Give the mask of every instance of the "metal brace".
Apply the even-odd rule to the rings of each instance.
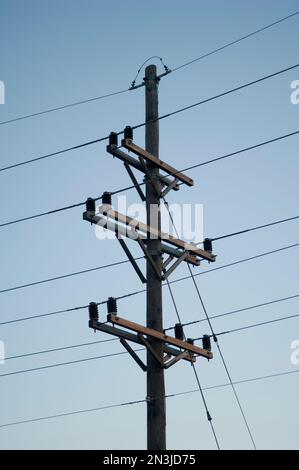
[[[146,366],[136,353],[127,342],[123,337],[122,339],[121,337],[120,342],[127,351],[131,356],[144,372],[148,371]]]
[[[183,351],[178,355],[172,359],[168,360],[169,356],[170,357],[167,353],[164,357],[162,361],[145,337],[140,333],[138,333],[138,336],[145,346],[150,352],[159,364],[160,365],[165,369],[166,369],[177,363],[180,360],[190,356],[190,353],[187,351]]]
[[[163,270],[164,273],[166,269],[166,268],[171,262],[171,261],[175,258],[171,255],[170,254],[163,264],[162,270]]]
[[[124,162],[125,169],[126,169],[137,191],[140,197],[143,202],[147,199],[146,198],[138,183],[138,182],[130,166],[127,162]]]
[[[190,353],[186,351],[183,351],[182,353],[170,360],[164,364],[164,368],[166,369],[170,367],[176,363],[180,360],[188,356],[189,356]]]
[[[120,244],[128,258],[132,265],[134,269],[141,281],[141,282],[145,284],[146,283],[146,279],[135,260],[133,256],[120,234],[117,238]]]
[[[172,272],[180,265],[182,261],[184,261],[189,254],[188,250],[187,252],[186,250],[171,266],[166,272],[164,268],[163,270],[164,272],[163,279],[167,279]]]
[[[163,358],[164,364],[173,357],[169,354],[165,354]]]

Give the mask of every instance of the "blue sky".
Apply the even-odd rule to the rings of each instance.
[[[297,1],[153,1],[151,10],[148,3],[133,1],[22,1],[2,1],[0,20],[0,78],[6,85],[6,104],[0,106],[0,121],[129,87],[141,63],[149,56],[160,55],[170,69],[299,9]],[[298,214],[298,140],[297,136],[190,172],[196,186],[169,195],[169,202],[204,203],[204,233],[212,237]],[[175,167],[182,168],[298,129],[299,106],[290,104],[290,82],[299,79],[299,69],[162,121],[160,125],[160,156]],[[127,355],[117,357],[0,378],[1,382],[0,424],[87,408],[145,398],[145,376]],[[98,241],[92,228],[82,221],[81,208],[0,229],[1,263],[1,289],[45,278],[125,259],[116,241]],[[105,142],[53,158],[1,173],[1,212],[0,223],[81,201],[125,186],[130,183],[121,164],[105,152]],[[281,69],[298,63],[298,16],[275,27],[166,77],[160,83],[160,114],[166,113]],[[118,96],[30,119],[0,126],[1,167],[107,135],[112,131],[144,121],[144,92],[142,88]],[[144,448],[146,444],[146,406],[141,405],[126,407],[4,428],[0,428],[0,447],[4,449],[25,448]],[[277,254],[198,277],[198,284],[209,314],[213,315],[298,293],[298,247]],[[1,321],[82,305],[141,289],[140,282],[130,266],[126,265],[0,295]],[[286,376],[238,385],[237,389],[258,448],[298,448],[298,373]],[[299,337],[297,319],[223,336],[220,341],[234,381],[299,369],[290,362],[290,343]],[[8,356],[108,338],[103,334],[94,335],[87,325],[87,311],[83,311],[1,326],[0,339],[5,342]],[[167,440],[169,448],[215,448],[199,393],[167,400]],[[297,221],[218,242],[214,246],[219,265],[299,242]],[[227,387],[206,391],[206,398],[222,448],[250,448],[250,441],[231,390]],[[122,351],[117,341],[77,349],[7,361],[0,369],[0,374],[24,369]],[[292,300],[214,320],[215,331],[221,331],[298,313],[298,301]],[[174,293],[183,322],[204,317],[191,280],[174,284]],[[195,378],[189,366],[182,362],[165,373],[167,394],[196,388]],[[199,359],[197,368],[203,387],[228,382],[216,350],[214,360],[207,363]],[[120,316],[145,323],[145,298],[143,294],[123,301],[119,305]],[[166,327],[175,324],[175,313],[166,289],[164,295],[164,323]],[[209,332],[205,322],[187,328],[186,335],[196,337]],[[144,145],[144,132],[143,128],[135,133],[135,142]],[[171,279],[187,275],[187,266],[180,266]],[[137,202],[137,193],[127,192],[128,202]],[[211,266],[205,265],[195,271],[208,272]],[[191,433],[177,432],[187,426]],[[140,254],[134,244],[132,250],[136,256]]]

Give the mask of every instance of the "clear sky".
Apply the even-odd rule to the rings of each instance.
[[[6,104],[0,106],[0,121],[79,100],[127,88],[144,60],[157,54],[172,68],[298,10],[299,1],[158,1],[74,0],[2,0],[0,12],[0,78],[6,85]],[[169,202],[204,203],[204,234],[212,237],[298,214],[298,140],[297,136],[189,172],[196,185],[169,195]],[[299,105],[291,105],[290,83],[299,79],[299,69],[291,72],[162,121],[160,127],[160,156],[175,167],[182,168],[298,129]],[[0,424],[145,398],[145,376],[128,355],[8,376],[1,377]],[[0,229],[1,263],[1,289],[125,259],[117,241],[98,241],[91,226],[83,222],[80,208]],[[105,152],[105,142],[50,159],[0,173],[1,209],[0,223],[81,201],[131,184],[122,165]],[[160,113],[165,113],[298,63],[298,30],[299,16],[166,77],[160,83]],[[117,96],[34,118],[0,126],[1,167],[107,135],[112,131],[144,121],[144,92],[143,88]],[[132,406],[0,428],[1,449],[62,448],[146,448],[146,404]],[[198,284],[210,316],[298,293],[298,247],[198,277]],[[81,305],[134,291],[142,287],[132,268],[124,265],[0,295],[1,322]],[[237,390],[258,448],[298,448],[298,373],[237,385]],[[292,340],[299,339],[298,318],[224,336],[219,339],[234,381],[299,369],[290,360]],[[7,356],[11,356],[109,338],[89,330],[87,310],[1,326],[0,339],[5,342]],[[167,448],[215,448],[199,393],[167,399]],[[299,242],[298,222],[296,221],[214,243],[218,266]],[[230,387],[206,390],[206,397],[221,448],[250,448],[251,444]],[[0,367],[0,374],[122,351],[116,342],[10,360]],[[298,313],[297,299],[213,320],[217,332]],[[174,293],[183,322],[203,318],[203,312],[190,279],[173,285]],[[195,378],[188,364],[180,363],[165,373],[167,394],[196,389]],[[208,363],[199,359],[196,366],[203,387],[226,383],[227,378],[218,354],[215,350],[215,358]],[[145,295],[141,294],[119,302],[119,315],[141,323],[145,323]],[[174,325],[176,318],[169,294],[164,290],[164,327]],[[210,333],[205,322],[186,329],[187,337]],[[172,275],[173,279],[189,274],[185,264]],[[141,128],[134,137],[140,145],[144,145],[144,132]],[[205,264],[193,271],[207,273],[213,266]],[[127,193],[129,202],[137,202],[138,194],[132,191]],[[136,245],[131,245],[134,255],[140,255]]]

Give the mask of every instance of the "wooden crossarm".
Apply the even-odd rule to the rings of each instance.
[[[146,234],[158,238],[180,249],[187,251],[191,254],[198,256],[211,262],[214,262],[216,257],[208,251],[200,249],[196,246],[177,238],[176,238],[169,234],[160,231],[137,220],[113,210],[112,208],[107,211],[107,216],[117,221],[119,221],[129,226],[134,227],[134,229],[144,231],[142,232]]]
[[[123,338],[127,340],[135,343],[141,345],[143,344],[137,334],[134,334],[126,330],[114,327],[111,326],[105,323],[101,323],[95,320],[89,320],[89,327],[95,330],[98,330],[110,334],[119,338]],[[181,350],[164,344],[163,346],[163,350],[165,354],[176,357],[181,354]],[[196,362],[196,357],[193,355],[186,355],[183,359],[187,361],[192,363]]]
[[[109,314],[107,317],[107,320],[114,324],[118,325],[141,334],[157,339],[165,343],[173,345],[197,355],[205,357],[209,359],[213,358],[212,352],[189,343],[187,341],[183,341],[167,335],[153,329],[145,327],[141,325],[127,320],[113,314]]]
[[[174,248],[165,243],[162,243],[162,252],[168,254],[177,258],[180,258],[183,253],[180,248]],[[83,212],[83,219],[91,223],[96,224],[102,221],[104,216],[100,215],[96,215],[92,212]],[[131,238],[122,225],[121,227],[116,220],[114,227],[109,227],[108,222],[102,226],[106,228],[124,236]],[[200,260],[195,253],[190,253],[186,258],[187,262],[196,266],[200,266]],[[146,243],[146,235],[138,233],[138,237]],[[130,227],[128,227],[127,231],[130,231]],[[209,259],[209,261],[214,261],[214,259]],[[136,236],[132,239],[136,240]]]
[[[123,139],[122,144],[126,149],[131,151],[140,157],[142,157],[149,162],[154,164],[162,170],[163,170],[170,175],[174,176],[184,183],[189,186],[195,185],[193,180],[170,165],[161,160],[157,158],[153,155],[142,148],[135,144],[129,139]]]

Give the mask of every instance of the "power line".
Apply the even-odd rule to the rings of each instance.
[[[86,201],[82,201],[82,202],[77,203],[48,211],[35,214],[34,215],[6,222],[0,224],[0,228],[16,224],[22,222],[50,215],[75,208],[86,205]],[[129,190],[135,188],[134,184],[133,186],[127,186],[123,188],[114,191],[109,193],[112,195],[112,196]],[[98,201],[102,199],[102,195],[93,199],[96,201]],[[141,183],[140,186],[142,185]]]
[[[11,169],[25,165],[38,161],[53,157],[75,150],[91,145],[107,140],[110,136],[106,136],[101,138],[73,146],[54,152],[42,155],[42,156],[32,158],[25,161],[23,161],[4,167],[0,168],[0,172],[6,171],[10,169]]]
[[[255,441],[250,427],[241,403],[236,389],[233,382],[227,365],[220,347],[218,341],[217,342],[217,347],[222,361],[229,380],[232,389],[234,394],[244,422],[246,427],[253,446],[256,451],[256,448],[257,450]]]
[[[46,368],[51,367],[55,367],[59,365],[74,364],[72,363],[82,362],[83,360],[78,360],[80,361],[73,361],[66,363],[59,364],[42,367],[43,369]],[[11,375],[17,373],[21,373],[21,371],[16,371],[16,372],[8,374],[3,374],[6,375]],[[91,358],[85,359],[84,358],[84,362],[86,360],[98,359],[99,357],[95,358]],[[36,369],[32,369],[26,371],[28,372],[34,370],[40,370],[40,368]],[[133,294],[128,294],[123,297],[126,297]],[[232,382],[230,376],[229,376],[231,384],[232,384]],[[200,383],[199,386],[199,387],[201,391]],[[112,356],[113,355],[109,355],[110,358],[110,356]],[[117,355],[119,355],[118,354],[114,354]],[[108,357],[109,356],[105,356],[106,357]],[[190,108],[185,108],[188,109]],[[208,317],[207,318],[209,321]],[[120,354],[122,353],[118,353]],[[219,349],[219,346],[218,347]],[[224,362],[224,359],[223,360]],[[245,417],[244,418],[245,420]]]
[[[192,367],[198,386],[206,413],[207,419],[210,425],[212,433],[213,434],[217,449],[220,450],[220,447],[218,438],[212,421],[212,417],[209,411],[207,403],[199,378],[197,371],[193,362],[191,362]],[[182,326],[182,324],[180,316],[176,302],[174,297],[173,292],[168,279],[166,279],[166,281],[174,307],[179,324]],[[186,339],[184,332],[183,331],[184,339],[185,341]]]
[[[293,314],[295,315],[290,315],[286,317],[282,317],[275,319],[270,320],[241,327],[218,333],[217,332],[217,336],[224,335],[236,332],[242,331],[253,328],[263,326],[274,323],[279,322],[286,320],[297,318],[299,317],[299,314]]]
[[[126,402],[98,407],[75,411],[63,413],[41,417],[30,419],[19,421],[12,422],[0,425],[0,428],[5,428],[11,426],[22,424],[26,424],[34,422],[46,420],[63,417],[92,412],[99,411],[126,406],[138,404],[147,402],[143,399],[129,402]]]
[[[129,353],[126,351],[122,352],[114,353],[109,354],[91,357],[86,358],[77,360],[70,361],[58,363],[28,369],[24,369],[11,372],[2,374],[0,374],[0,378],[25,373],[29,373],[48,369],[53,368],[81,363],[95,360],[108,358],[123,355]],[[136,352],[145,350],[143,348],[135,350]]]
[[[210,269],[207,271],[193,274],[194,277],[207,274],[218,270],[223,269],[256,259],[276,253],[293,248],[299,246],[299,243],[286,246],[273,250],[249,257],[214,268]],[[76,307],[51,312],[44,314],[34,315],[6,321],[0,322],[0,326],[11,324],[24,321],[66,313],[88,308],[88,304],[84,306]],[[119,300],[133,296],[146,292],[146,289],[141,289],[116,298],[118,300]],[[171,284],[184,281],[191,278],[191,276],[185,276],[168,282]],[[98,301],[98,305],[105,304],[107,303],[107,300],[99,302]],[[164,287],[166,284],[161,285]]]
[[[233,88],[229,90],[218,94],[200,101],[163,115],[156,119],[159,121],[172,116],[191,109],[201,105],[215,100],[228,95],[244,89],[253,85],[260,83],[264,81],[295,69],[299,67],[299,63],[268,75],[244,84]],[[137,129],[144,126],[147,123],[143,123],[132,127],[133,129]]]
[[[26,221],[53,214],[68,210],[81,206],[85,204],[85,202],[82,202],[78,203],[66,206],[56,209],[45,212],[40,213],[30,216],[14,220],[0,224],[0,228]]]
[[[90,268],[70,273],[49,278],[20,285],[0,290],[0,294],[13,291],[30,287],[42,284],[75,276],[92,272],[117,266],[128,263],[130,260],[124,260],[108,264]],[[143,259],[143,257],[137,257],[135,260]]]
[[[38,351],[22,354],[6,357],[5,356],[5,361],[27,357],[38,355],[66,350],[84,347],[86,346],[104,343],[115,341],[117,341],[117,338],[111,338],[113,339],[109,339],[96,341],[85,343],[83,343],[72,345],[56,348]]]
[[[251,228],[236,232],[224,235],[214,238],[210,239],[213,241],[216,241],[234,236],[240,235],[249,232],[258,230],[279,224],[299,219],[299,216],[295,216],[293,217],[292,217],[276,221],[261,225],[257,226]]]
[[[216,271],[237,265],[242,263],[261,258],[262,257],[270,255],[299,246],[299,243],[298,243],[286,246],[273,250],[256,255],[232,262],[225,265],[224,265],[209,269],[210,270],[202,272],[194,274],[193,273],[193,278],[198,276],[207,274]],[[191,278],[191,276],[187,276],[171,281],[171,283],[182,282],[180,281],[186,280]]]
[[[16,117],[5,121],[1,121],[0,124],[1,125],[9,124],[14,122],[19,121],[38,116],[43,115],[57,111],[62,110],[76,106],[88,103],[106,98],[118,95],[125,93],[129,91],[129,89],[126,89],[122,90],[87,99],[74,102],[64,105],[52,108],[49,108],[45,110],[29,114]]]
[[[238,150],[234,152],[217,157],[214,158],[201,163],[190,166],[181,170],[181,172],[186,171],[200,167],[221,160],[258,148],[262,146],[282,140],[293,136],[299,134],[299,130],[268,140],[264,141],[254,145]],[[57,213],[75,208],[81,206],[85,205],[85,201],[66,206],[56,209],[32,215],[27,217],[6,222],[0,224],[0,228],[7,226],[13,225],[17,223],[22,222]],[[131,185],[112,192],[111,193],[112,196],[132,189],[135,189],[135,185]],[[243,233],[248,232],[254,229],[253,228],[227,235],[230,236],[237,235]],[[295,217],[272,223],[274,225],[286,221],[298,218],[296,215]],[[220,237],[214,238],[211,240],[218,240],[222,238],[226,238],[228,236],[222,236]],[[103,197],[97,197],[93,200],[98,201]],[[143,186],[145,183],[143,182],[138,184],[139,187]],[[256,229],[264,227],[262,226],[254,228]],[[175,176],[175,172],[174,174],[171,176]]]
[[[250,379],[245,379],[237,381],[234,382],[234,385],[237,385],[245,383],[257,381],[265,379],[273,378],[287,375],[297,373],[299,372],[299,369],[295,369],[297,370],[288,371],[261,376]],[[227,384],[215,385],[216,386],[205,387],[206,390],[210,389],[214,389],[227,386],[231,385],[228,382]]]
[[[235,40],[225,44],[202,55],[196,58],[182,64],[174,68],[170,69],[165,65],[161,57],[157,56],[152,56],[145,61],[143,63],[138,70],[136,75],[131,85],[131,89],[135,89],[144,86],[144,82],[136,86],[135,87],[135,83],[144,65],[151,59],[156,58],[160,60],[165,70],[165,72],[162,76],[173,73],[194,63],[198,61],[208,57],[225,49],[242,41],[260,33],[293,17],[299,14],[299,10],[293,13],[277,20],[265,26],[251,32]]]
[[[250,427],[241,403],[236,389],[233,383],[232,378],[225,359],[221,349],[216,335],[214,330],[202,297],[197,284],[192,273],[192,279],[192,280],[204,312],[207,321],[211,330],[212,336],[215,342],[228,378],[231,385],[232,390],[236,399],[237,403],[250,438],[254,449],[256,450],[256,444]],[[192,272],[190,268],[191,274]]]
[[[279,322],[286,320],[297,318],[299,317],[299,314],[293,314],[295,315],[290,315],[285,317],[281,317],[276,319],[273,319],[266,321],[258,323],[247,325],[246,326],[233,329],[221,332],[215,334],[216,337],[223,335],[229,334],[257,327],[263,326],[274,323]],[[194,341],[199,341],[203,339],[203,337],[193,338]]]
[[[24,420],[21,420],[8,423],[0,424],[0,428],[5,428],[11,426],[30,423],[57,418],[86,413],[100,411],[119,407],[126,406],[143,403],[147,403],[145,399],[108,405],[86,409],[51,415]],[[266,375],[235,381],[233,385],[236,385],[274,378],[281,377],[298,373],[299,369],[294,369],[296,370],[282,372]],[[171,398],[199,392],[198,387],[197,389],[180,392],[168,394],[164,398]],[[209,390],[227,387],[230,386],[230,383],[220,384],[211,386],[203,387],[203,390]],[[155,399],[156,397],[152,398]]]
[[[256,377],[237,381],[234,381],[234,385],[237,385],[252,382],[269,379],[274,378],[281,377],[294,374],[299,373],[299,369],[294,370],[282,372],[266,375]],[[168,398],[195,393],[198,393],[199,389],[192,389],[192,390],[174,393],[175,394],[168,394],[166,397]],[[222,384],[203,387],[203,390],[211,390],[219,388],[228,387],[230,386],[230,383],[226,383]]]
[[[126,354],[126,352],[119,353],[116,353],[88,358],[44,366],[35,368],[16,371],[9,373],[1,374],[0,377],[8,376],[17,374],[37,371],[60,366],[70,365],[87,361],[105,358],[112,357],[122,354]],[[109,342],[118,340],[113,338],[114,339],[103,340],[79,344],[33,352],[12,356],[5,359],[8,360],[27,357],[37,355],[82,347],[96,344]],[[241,331],[282,321],[299,317],[299,313],[285,317],[282,317],[263,322],[257,323],[218,333],[213,333],[216,337],[223,335]],[[203,395],[203,399],[209,422],[212,419],[206,404],[205,398]],[[178,310],[171,289],[170,290],[175,307],[176,313]],[[201,387],[196,369],[195,370],[195,375],[200,388]],[[194,341],[202,340],[202,336],[198,338],[194,338]],[[181,322],[179,315],[177,314],[180,325],[184,326]],[[217,443],[218,441],[213,428],[213,430]],[[141,352],[144,348],[136,350]]]
[[[11,356],[5,358],[6,362],[8,360],[16,359],[49,353],[72,349],[98,344],[117,341],[117,338],[102,340],[85,343],[81,343],[73,345],[66,346],[38,351]],[[286,320],[295,318],[299,316],[299,314],[294,314],[296,315],[292,315],[259,323],[253,324],[224,332],[216,333],[216,336],[222,335],[244,330],[269,324]],[[256,306],[252,306],[236,311],[242,311],[251,309],[256,308],[260,306],[267,305],[276,302],[294,298],[299,297],[299,293],[298,295],[292,296],[286,298],[260,304]],[[200,320],[194,321],[187,323],[182,323],[180,319],[179,321],[182,327],[192,325],[206,320],[202,319]],[[202,336],[198,338],[194,338],[194,341],[202,340]],[[221,316],[227,315],[236,312],[235,311],[220,315]],[[173,329],[173,327],[163,330],[166,331]],[[171,295],[173,298],[173,294],[171,290]],[[210,317],[211,319],[216,317]],[[177,311],[177,306],[175,308]]]
[[[84,305],[84,306],[68,308],[69,309],[64,309],[58,310],[43,314],[33,315],[16,319],[5,321],[0,323],[0,326],[11,324],[18,322],[21,322],[34,319],[40,318],[47,317],[60,314],[67,313],[84,309],[88,308],[88,305]]]
[[[218,450],[220,450],[220,447],[218,438],[213,424],[211,415],[207,406],[207,404],[202,385],[201,385],[197,371],[193,362],[192,361],[192,366],[195,376],[198,386],[198,391],[200,392],[202,399],[205,408],[208,421],[210,424],[211,428],[214,438],[216,445]]]
[[[83,100],[76,101],[68,104],[46,109],[38,112],[28,114],[15,117],[5,121],[1,121],[0,125],[4,125],[15,122],[43,115],[88,103],[100,100],[106,98],[118,95],[123,94],[135,88],[135,82],[142,68],[147,62],[150,59],[147,59],[138,70],[130,88],[125,89],[113,92]],[[298,11],[289,15],[267,25],[237,39],[221,46],[198,57],[176,67],[171,70],[167,68],[167,73],[173,73],[194,63],[210,56],[225,49],[242,41],[268,29],[297,15],[298,15]],[[162,58],[158,56],[153,56],[150,58],[158,58],[164,67],[165,68]]]
[[[196,62],[215,54],[227,48],[255,35],[268,29],[293,17],[299,14],[299,10],[293,13],[276,21],[269,24],[254,31],[235,40],[225,44],[202,55],[183,64],[176,67],[171,70],[172,73],[190,65]]]
[[[126,350],[125,352],[112,353],[110,354],[91,357],[70,361],[58,363],[32,368],[19,370],[7,373],[0,374],[0,378],[3,377],[25,373],[35,372],[37,371],[80,363],[99,359],[103,359],[125,354],[129,354]],[[113,339],[103,340],[73,345],[34,352],[17,355],[6,358],[6,360],[16,359],[48,353],[71,349],[97,344],[118,341],[114,337]],[[237,332],[278,322],[290,319],[298,318],[299,314],[289,315],[289,316],[253,324],[238,328],[218,333],[213,333],[216,337]],[[207,402],[203,393],[201,394],[209,423],[210,421],[211,428],[218,448],[219,450],[219,444],[212,422],[211,424],[212,418],[207,406]],[[193,367],[193,368],[200,392],[202,389],[196,369]],[[135,349],[135,352],[144,351],[144,348]],[[202,340],[202,337],[192,339],[198,341]],[[183,326],[180,320],[179,323]]]
[[[236,390],[234,386],[224,357],[219,345],[217,337],[215,333],[210,319],[207,312],[204,302],[193,274],[190,265],[188,264],[188,268],[196,291],[207,321],[211,330],[212,336],[217,346],[223,364],[231,385],[234,394],[237,402],[244,421],[246,427],[252,443],[255,450],[256,450],[256,445],[251,430],[240,401]],[[173,218],[169,209],[168,203],[166,201],[164,196],[163,198],[164,202],[168,211],[170,219],[177,235],[178,234]]]
[[[299,294],[295,294],[295,295],[284,297],[270,301],[265,302],[246,307],[239,309],[234,310],[220,314],[216,315],[210,316],[210,319],[220,318],[226,316],[258,308],[269,305],[293,299],[299,297]],[[182,324],[182,326],[187,326],[200,323],[206,321],[205,319],[202,319],[198,320],[192,321]],[[166,331],[173,329],[173,327],[171,327],[166,329]]]
[[[162,57],[155,55],[146,59],[139,68],[133,80],[129,89],[131,90],[141,87],[139,86],[144,86],[144,81],[141,85],[137,85],[136,87],[136,81],[142,69],[145,65],[147,63],[152,59],[159,59],[166,73],[162,75],[165,75],[171,73],[171,71],[164,63]]]
[[[160,116],[157,120],[161,120],[180,113],[201,105],[241,90],[253,85],[264,81],[292,70],[299,67],[299,63],[289,67],[278,71],[274,73],[267,75],[255,80],[244,84],[221,93],[184,107],[169,113]],[[110,136],[104,136],[104,137],[60,150],[37,157],[32,158],[28,160],[20,162],[4,167],[0,168],[0,172],[6,171],[13,168],[21,166],[52,157],[60,155],[64,153],[82,148],[91,145],[107,140]],[[132,127],[132,129],[137,129],[145,126],[147,124],[144,122],[139,124]],[[120,135],[124,132],[121,131],[116,134]]]
[[[0,323],[0,326],[11,324],[18,322],[21,322],[35,319],[52,316],[54,315],[68,313],[80,310],[87,309],[89,305],[85,305],[83,306],[73,307],[71,308],[59,310],[54,311],[43,314],[33,315],[16,319],[5,321]],[[122,295],[123,296],[116,297],[116,300],[120,300],[134,296],[140,293],[144,292],[144,290],[139,290],[141,291],[136,291]],[[96,302],[98,306],[103,305],[107,303],[107,300],[103,300],[105,301]]]
[[[199,378],[197,371],[193,362],[191,363],[193,370],[198,386],[205,409],[207,418],[210,424],[211,428],[215,441],[218,450],[220,450],[219,440],[218,439],[214,426],[212,422],[212,417],[209,411],[206,400]],[[169,289],[171,297],[177,317],[180,325],[182,326],[181,320],[171,287],[168,279],[166,279],[167,285]],[[162,198],[167,209],[172,224],[177,236],[178,234],[171,212],[170,212],[168,203],[162,194]],[[190,267],[188,263],[188,267],[191,275],[193,274]],[[183,330],[183,334],[185,341],[186,339],[185,334]]]
[[[219,157],[216,157],[212,159],[187,167],[181,170],[182,171],[186,171],[201,167],[209,164],[235,156],[240,154],[266,145],[272,143],[291,137],[295,135],[299,134],[299,130],[271,139],[267,140],[251,146],[226,154],[223,155]]]
[[[58,280],[64,279],[70,277],[104,269],[127,263],[130,261],[125,260],[96,267],[89,268],[66,274],[52,277],[41,280],[28,283],[0,290],[0,294],[34,286]],[[241,234],[250,232],[256,230],[265,228],[279,224],[299,219],[299,216],[295,216],[290,218],[282,219],[277,221],[254,227],[250,228],[237,232],[232,233],[227,235],[220,236],[216,238],[211,238],[212,241],[219,240],[233,236]],[[143,259],[143,256],[135,258],[135,262],[136,261]],[[43,215],[55,212],[51,211],[47,213],[43,213]],[[25,219],[19,219],[17,222],[21,220],[28,220],[29,218]],[[33,216],[30,218],[37,217],[38,216]],[[67,207],[73,207],[72,205]],[[80,203],[76,205],[81,205]]]

